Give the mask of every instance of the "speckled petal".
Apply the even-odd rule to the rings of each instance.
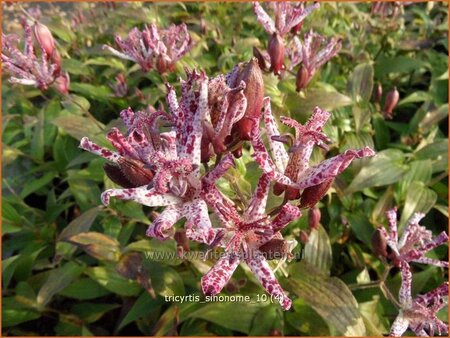
[[[289,158],[288,154],[281,142],[273,140],[272,137],[280,135],[278,128],[271,110],[270,98],[265,96],[263,103],[263,112],[264,122],[268,138],[269,145],[275,164],[277,168],[280,172],[284,172]]]
[[[341,154],[322,162],[318,165],[310,168],[303,173],[297,183],[293,185],[295,188],[302,189],[319,184],[328,179],[335,177],[347,168],[350,163],[355,159],[375,155],[374,151],[371,148],[367,147],[359,150],[348,150]]]
[[[221,257],[205,276],[203,276],[201,280],[202,290],[205,295],[212,296],[218,294],[228,282],[241,260],[236,255],[232,254],[226,254],[222,257]]]
[[[135,149],[129,144],[127,140],[121,132],[116,128],[112,128],[110,132],[109,131],[106,137],[122,156],[128,156],[134,159],[139,160],[139,155]]]
[[[388,238],[395,243],[399,242],[398,241],[397,219],[397,208],[389,209],[386,213],[386,217],[388,221],[389,229],[389,236],[385,238]]]
[[[201,199],[194,199],[193,201],[184,205],[184,211],[187,221],[185,225],[186,229],[186,234],[189,239],[201,242],[210,245],[215,238],[216,232],[213,228],[209,217],[208,210],[206,203]]]
[[[272,222],[273,230],[274,232],[278,232],[286,226],[291,222],[299,218],[302,214],[299,208],[290,204],[285,204],[277,215]]]
[[[174,231],[173,226],[179,219],[183,217],[183,208],[176,206],[168,206],[153,222],[149,227],[146,232],[147,236],[163,240],[167,239]]]
[[[274,22],[267,13],[257,1],[253,2],[253,9],[258,21],[270,35],[276,32],[276,30]]]
[[[204,176],[203,180],[204,182],[209,184],[213,184],[220,178],[225,174],[230,167],[234,166],[234,158],[231,153],[227,153],[221,160],[217,166],[216,166]]]
[[[401,269],[401,273],[402,281],[401,286],[399,292],[399,301],[402,306],[402,307],[406,307],[409,308],[412,304],[411,290],[412,278],[412,274],[410,268],[410,267],[407,262],[402,262]]]
[[[80,143],[79,147],[94,154],[102,157],[112,162],[116,163],[123,158],[120,154],[114,151],[101,147],[94,143],[90,141],[87,137],[83,137],[80,142]]]
[[[245,261],[260,282],[264,288],[273,298],[279,302],[284,310],[289,310],[291,306],[292,302],[285,293],[283,289],[282,289],[268,263],[264,257],[263,254],[258,251],[254,251],[249,257],[246,257]]]
[[[109,205],[110,199],[111,196],[116,197],[123,200],[132,200],[138,203],[149,206],[167,206],[176,204],[181,202],[179,198],[171,194],[161,194],[157,193],[153,188],[149,190],[147,186],[143,186],[141,187],[125,189],[110,189],[103,192],[101,196],[102,201],[104,205]]]
[[[248,205],[244,214],[244,218],[249,222],[255,221],[260,219],[264,217],[266,213],[265,212],[267,201],[268,196],[270,188],[271,177],[267,174],[262,174],[259,180],[256,188]]]
[[[408,328],[409,324],[409,320],[403,316],[402,312],[400,309],[400,313],[395,320],[391,327],[390,331],[389,336],[397,337],[401,337],[403,334]]]

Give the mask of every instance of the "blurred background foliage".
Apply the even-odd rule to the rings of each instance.
[[[256,20],[250,3],[30,3],[21,5],[3,3],[3,32],[21,34],[22,30],[18,20],[24,9],[51,29],[63,58],[63,67],[71,76],[70,95],[62,96],[52,90],[42,93],[35,88],[9,85],[4,74],[2,89],[2,143],[3,147],[2,212],[2,328],[5,335],[384,335],[398,312],[378,288],[360,288],[361,284],[376,280],[382,275],[384,267],[371,251],[370,240],[375,226],[386,223],[384,213],[391,206],[399,206],[402,226],[415,211],[428,213],[422,223],[436,234],[445,229],[448,222],[448,10],[445,4],[436,2],[416,3],[401,7],[399,16],[394,19],[370,14],[370,3],[325,3],[305,20],[302,31],[312,29],[328,37],[339,36],[344,40],[341,52],[321,69],[305,91],[296,94],[294,75],[288,74],[280,81],[272,75],[265,74],[265,91],[272,99],[276,115],[291,115],[303,123],[316,105],[333,112],[324,132],[332,139],[331,154],[366,145],[376,148],[378,156],[354,164],[338,178],[329,193],[319,205],[322,214],[321,227],[311,232],[309,242],[303,248],[303,258],[285,265],[290,274],[277,273],[282,284],[294,299],[293,310],[283,313],[278,305],[269,301],[249,303],[171,303],[164,300],[165,295],[202,295],[199,286],[201,277],[214,262],[197,259],[147,259],[150,252],[177,252],[174,240],[162,242],[145,237],[145,231],[155,211],[132,202],[113,201],[108,208],[100,206],[100,193],[113,185],[101,168],[105,161],[77,148],[80,138],[86,136],[108,147],[104,134],[113,126],[120,126],[119,112],[129,106],[136,110],[165,102],[165,81],[179,87],[178,78],[184,76],[183,67],[204,69],[210,77],[230,71],[236,63],[252,58],[252,47],[266,48],[268,37]],[[118,59],[101,49],[103,44],[114,45],[114,33],[124,37],[133,26],[140,28],[152,21],[166,28],[170,23],[186,22],[196,45],[177,65],[174,73],[162,76],[153,71],[145,73],[132,63]],[[232,199],[235,194],[249,194],[259,175],[256,164],[249,162],[250,150],[246,149],[236,166],[219,185]],[[248,270],[241,265],[222,294],[251,295],[253,300],[265,293]],[[447,279],[440,268],[414,265],[413,294],[429,291]],[[379,83],[385,94],[395,86],[401,95],[391,120],[384,117],[372,94]],[[300,229],[308,229],[305,216],[285,229],[286,235],[298,239]],[[124,74],[128,90],[121,98],[114,94],[115,76]],[[387,285],[396,295],[400,280],[397,270],[392,270]],[[432,252],[433,258],[448,259],[446,246]],[[204,249],[191,243],[192,251]],[[318,152],[312,157],[318,161],[322,155]],[[446,309],[440,315],[447,318]]]

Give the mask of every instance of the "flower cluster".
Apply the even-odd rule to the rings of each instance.
[[[304,126],[291,119],[283,118],[282,122],[296,129],[296,136],[289,155],[284,146],[271,112],[269,97],[264,98],[262,77],[257,61],[253,59],[247,63],[238,65],[231,73],[210,79],[203,72],[187,71],[187,79],[181,82],[181,97],[178,101],[174,88],[168,84],[166,100],[170,113],[162,109],[145,112],[135,112],[129,108],[121,112],[121,117],[128,130],[124,134],[115,127],[106,135],[116,151],[100,147],[86,138],[81,139],[80,147],[111,161],[103,167],[108,177],[123,188],[106,190],[102,195],[102,202],[108,206],[111,197],[134,201],[152,207],[161,206],[166,207],[153,222],[147,231],[146,235],[163,240],[175,235],[173,227],[178,220],[185,218],[185,234],[188,239],[224,249],[224,255],[201,280],[204,294],[211,295],[219,293],[226,284],[241,261],[247,264],[267,291],[278,300],[285,311],[290,308],[291,301],[279,284],[267,260],[276,257],[280,259],[289,258],[296,242],[284,239],[280,231],[289,223],[301,216],[300,208],[287,202],[293,198],[290,189],[302,190],[300,207],[309,207],[317,203],[331,184],[333,178],[345,169],[354,158],[374,155],[370,148],[355,151],[349,150],[314,167],[309,167],[309,158],[315,144],[322,146],[328,138],[320,131],[330,114],[317,107],[310,121]],[[250,201],[243,212],[217,188],[215,183],[234,163],[236,146],[247,140],[253,145],[255,161],[261,166],[263,173]],[[277,194],[285,193],[285,202],[270,215],[266,215],[266,204],[272,181],[276,181]],[[259,126],[262,113],[276,167],[266,152]],[[222,226],[213,226],[209,216],[210,211],[220,220]],[[214,167],[206,165],[207,171],[203,170],[201,163],[208,164],[213,154],[217,155]]]
[[[54,86],[57,90],[63,94],[67,94],[69,85],[69,75],[61,70],[61,57],[55,46],[55,41],[49,29],[43,24],[37,22],[31,27],[24,19],[22,23],[24,28],[24,50],[22,53],[17,46],[20,40],[19,36],[12,34],[6,35],[2,33],[2,52],[1,56],[4,69],[12,75],[9,81],[12,83],[35,86],[41,90],[47,90],[50,86]],[[33,44],[33,35],[40,49],[40,56],[36,54],[35,48]]]
[[[448,325],[437,318],[436,314],[445,304],[444,297],[448,297],[448,283],[444,283],[436,289],[413,299],[411,295],[412,276],[410,263],[414,262],[448,268],[448,261],[442,261],[426,257],[425,254],[436,247],[448,242],[448,234],[443,231],[437,236],[433,238],[432,233],[423,226],[419,225],[420,220],[426,215],[422,213],[415,213],[409,220],[399,239],[397,224],[397,208],[386,211],[386,217],[388,222],[389,232],[383,227],[378,228],[373,236],[372,243],[376,254],[387,259],[390,264],[401,269],[401,277],[402,281],[399,293],[399,303],[400,307],[399,314],[392,325],[390,333],[391,336],[401,336],[409,327],[417,336],[434,336],[435,331],[440,335],[448,333]]]
[[[139,64],[143,71],[148,71],[155,68],[160,74],[173,71],[175,63],[184,55],[191,50],[194,44],[188,32],[186,24],[177,25],[172,24],[167,30],[160,29],[154,24],[145,27],[143,32],[136,28],[132,29],[128,34],[127,38],[124,41],[120,36],[116,35],[115,40],[119,50],[107,45],[103,47],[115,55],[123,59],[130,60]]]

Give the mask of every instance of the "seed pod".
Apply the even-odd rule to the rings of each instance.
[[[378,256],[387,257],[388,253],[387,252],[387,241],[380,228],[377,228],[373,234],[371,240],[372,249],[374,253]]]
[[[323,197],[327,192],[333,182],[333,178],[326,180],[319,184],[314,186],[309,187],[304,190],[301,195],[299,207],[302,208],[311,208],[315,206]]]
[[[392,113],[399,100],[399,93],[396,88],[395,86],[394,88],[387,93],[383,110],[383,116],[388,119],[392,119]]]
[[[271,71],[273,71],[275,75],[280,75],[281,71],[284,67],[284,63],[285,49],[284,42],[280,35],[274,32],[269,42],[268,48],[268,52],[270,57],[271,63]]]
[[[382,94],[383,91],[381,83],[378,83],[374,90],[373,101],[378,104],[381,102]]]
[[[303,63],[301,63],[297,72],[296,79],[296,91],[298,92],[305,88],[307,85],[309,81],[309,75],[307,70],[304,66]]]
[[[318,229],[319,227],[321,216],[321,214],[320,209],[313,207],[315,208],[310,208],[308,211],[308,224],[310,229]]]
[[[44,25],[40,23],[36,22],[33,27],[34,33],[35,36],[40,46],[45,52],[47,54],[47,58],[50,58],[52,56],[55,49],[55,42],[51,33],[47,26]]]

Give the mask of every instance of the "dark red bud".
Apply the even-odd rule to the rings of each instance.
[[[180,229],[176,231],[174,235],[174,239],[176,242],[178,247],[181,247],[183,250],[185,252],[190,250],[189,244],[189,240],[186,235],[186,231],[184,229]]]
[[[333,181],[333,177],[315,186],[309,187],[304,190],[301,196],[299,207],[302,208],[311,208],[315,206],[323,197],[329,189]]]
[[[312,208],[308,210],[308,224],[310,229],[318,229],[320,224],[321,217],[321,213],[319,208]]]
[[[233,155],[235,158],[239,158],[243,156],[242,155],[243,149],[241,145],[240,147],[239,147],[233,151]]]
[[[259,119],[261,112],[263,104],[264,92],[264,83],[262,73],[256,58],[252,58],[241,72],[237,80],[238,85],[241,81],[245,81],[246,87],[244,90],[244,94],[247,100],[247,107],[245,112],[244,117],[249,118]]]
[[[293,27],[291,28],[291,32],[294,36],[295,35],[301,30],[303,23],[303,21]]]
[[[289,254],[289,247],[285,240],[281,239],[272,239],[266,243],[261,246],[260,246],[258,250],[263,253],[264,257],[268,260],[277,260],[281,259],[287,255]]]
[[[283,39],[276,33],[274,33],[269,41],[268,50],[271,62],[271,71],[273,71],[275,75],[279,75],[284,67],[285,48]]]
[[[305,88],[307,85],[309,81],[309,75],[307,70],[304,66],[303,63],[301,63],[297,72],[296,79],[296,91],[298,92]]]
[[[387,257],[388,253],[387,252],[387,241],[380,228],[377,228],[373,234],[371,240],[372,249],[374,253],[378,256]]]
[[[274,195],[278,196],[282,194],[285,191],[286,187],[284,184],[277,182],[274,184],[273,191]]]
[[[144,164],[138,161],[124,158],[125,159],[120,160],[118,164],[114,164],[106,163],[104,167],[105,172],[110,179],[115,183],[125,188],[130,188],[137,187],[149,184],[153,178],[153,173],[151,170],[144,168]]]
[[[374,90],[373,100],[375,104],[376,102],[378,105],[381,101],[383,91],[381,83],[378,83]]]
[[[255,121],[249,118],[245,117],[242,118],[242,119],[237,122],[237,124],[239,132],[239,136],[241,140],[251,140],[251,134]]]
[[[261,70],[265,71],[267,70],[267,66],[266,61],[263,55],[259,50],[258,48],[254,47],[253,48],[253,56],[258,60],[258,64]]]
[[[309,238],[309,236],[306,231],[302,230],[301,229],[299,236],[300,241],[302,244],[306,244],[308,242]]]
[[[392,113],[399,100],[399,93],[396,88],[395,86],[394,88],[387,93],[383,110],[383,115],[385,118],[392,119]]]
[[[285,192],[285,200],[296,200],[300,198],[300,190],[292,187],[287,186]]]
[[[36,22],[33,27],[34,33],[35,36],[40,46],[45,52],[46,53],[48,58],[52,56],[55,49],[55,42],[53,37],[48,27],[40,23]]]
[[[164,56],[159,56],[156,61],[156,67],[157,71],[161,74],[165,73],[168,68],[168,64],[166,60],[165,61]]]
[[[68,73],[65,73],[56,78],[55,82],[55,86],[58,91],[62,94],[64,95],[68,94],[69,89],[70,79]]]

